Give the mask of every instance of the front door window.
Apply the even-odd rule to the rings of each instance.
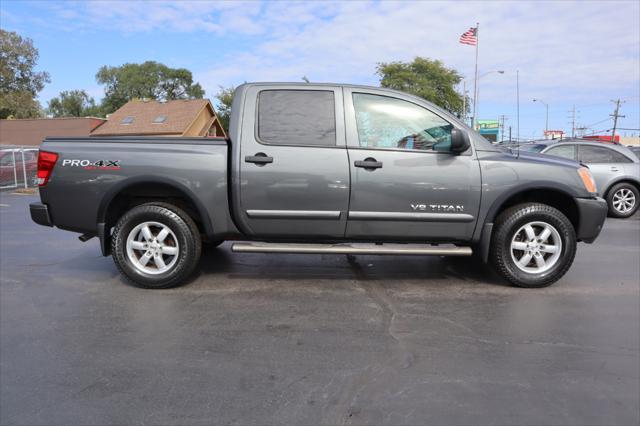
[[[432,151],[449,151],[451,144],[451,132],[453,128],[451,124],[437,115],[411,102],[385,96],[358,93],[354,93],[353,98],[358,136],[359,146],[374,149],[398,149]]]

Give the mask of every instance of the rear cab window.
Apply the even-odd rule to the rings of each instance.
[[[260,91],[258,95],[257,110],[256,138],[261,144],[277,145],[336,146],[336,132],[335,99],[334,92],[330,90],[301,90],[269,89]]]

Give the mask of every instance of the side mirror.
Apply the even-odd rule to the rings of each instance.
[[[451,142],[450,151],[453,153],[461,153],[467,150],[470,146],[470,142],[469,137],[467,133],[454,127],[451,131]]]

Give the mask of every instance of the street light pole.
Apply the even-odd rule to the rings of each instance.
[[[548,132],[548,126],[549,108],[549,104],[540,99],[533,99],[533,102],[539,102],[546,106],[546,111],[545,130],[545,132]]]

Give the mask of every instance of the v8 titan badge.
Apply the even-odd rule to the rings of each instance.
[[[63,167],[69,166],[70,167],[80,167],[86,170],[120,170],[120,160],[101,160],[93,161],[89,160],[69,159],[65,159],[62,163]]]

